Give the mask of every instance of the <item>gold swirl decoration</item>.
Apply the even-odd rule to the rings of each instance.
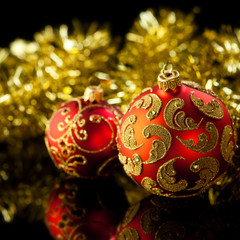
[[[184,239],[184,238],[186,234],[186,230],[183,224],[177,221],[167,221],[160,225],[155,235],[155,239]],[[171,238],[168,237],[171,236]]]
[[[149,234],[154,233],[157,229],[162,219],[160,208],[156,207],[153,207],[144,212],[141,217],[140,221],[141,227],[144,233]]]
[[[135,102],[134,103],[129,110],[130,111],[133,107],[147,109],[151,106],[152,106],[151,108],[146,115],[147,119],[150,120],[150,121],[158,116],[160,111],[162,107],[162,100],[155,94],[152,93],[145,95],[140,99]]]
[[[216,119],[218,119],[218,120],[223,118],[224,114],[223,110],[220,103],[216,100],[214,99],[210,102],[206,104],[205,105],[203,99],[194,97],[194,95],[193,97],[194,91],[192,91],[190,95],[190,98],[194,105],[195,106],[204,114],[209,117]]]
[[[204,133],[200,133],[198,136],[198,141],[196,145],[194,145],[195,143],[193,139],[186,140],[182,139],[177,136],[176,137],[184,146],[193,151],[200,153],[205,153],[209,152],[215,148],[217,144],[219,136],[218,131],[215,125],[211,122],[207,122],[205,128],[205,130],[210,134],[209,141],[207,135]]]
[[[178,159],[185,159],[182,157],[178,157],[172,159],[165,163],[158,169],[157,178],[157,182],[150,178],[146,176],[142,181],[142,186],[147,190],[153,193],[153,194],[162,195],[163,190],[157,188],[158,184],[163,189],[169,192],[169,197],[175,192],[179,192],[184,190],[191,191],[197,190],[201,189],[205,187],[215,178],[219,171],[219,163],[217,159],[212,157],[204,157],[200,158],[193,162],[190,166],[190,170],[194,173],[199,172],[200,179],[196,181],[196,185],[194,187],[188,188],[188,182],[186,179],[182,179],[177,182],[175,177],[176,173],[173,166],[174,162]]]
[[[116,240],[140,240],[140,237],[138,231],[134,228],[130,227],[126,227],[128,228],[123,229],[119,235]]]
[[[146,189],[147,191],[152,193],[153,194],[160,195],[162,194],[162,190],[157,187],[158,185],[156,181],[149,177],[144,177],[141,182],[142,187]]]
[[[142,167],[143,163],[141,158],[137,153],[133,154],[133,159],[129,158],[128,158],[120,153],[119,154],[119,159],[122,164],[125,171],[128,175],[131,174],[137,176],[139,176],[142,172]]]
[[[224,160],[229,163],[232,161],[232,158],[234,154],[233,148],[234,150],[234,145],[233,141],[229,141],[231,137],[233,134],[233,130],[231,126],[230,125],[226,125],[223,130],[222,137],[221,135],[220,150]]]
[[[137,145],[136,139],[134,137],[134,128],[131,126],[128,125],[136,123],[137,119],[137,116],[135,115],[129,115],[131,116],[127,117],[125,121],[123,122],[121,130],[121,137],[123,145],[127,148],[131,150],[135,150],[142,146],[144,144],[142,144],[138,146]]]
[[[158,170],[157,176],[157,180],[161,188],[170,192],[176,192],[181,191],[186,189],[188,185],[188,182],[184,179],[182,179],[177,182],[176,183],[176,179],[174,176],[176,175],[176,171],[175,171],[173,166],[174,162],[178,159],[185,159],[182,157],[176,157],[163,164]]]
[[[185,104],[184,100],[180,98],[172,98],[167,104],[164,110],[164,118],[167,125],[172,129],[176,130],[187,131],[195,129],[197,129],[201,122],[201,120],[198,124],[196,123],[195,123],[194,119],[184,116],[186,115],[184,111],[181,111],[177,112],[178,110],[183,108]]]
[[[153,136],[157,136],[161,138],[162,140],[157,139],[152,141],[152,148],[149,153],[149,155],[150,155],[148,160],[144,162],[144,164],[148,164],[157,162],[158,160],[163,158],[166,154],[170,148],[172,140],[172,137],[170,133],[166,128],[161,125],[157,124],[153,124],[146,126],[143,130],[143,136],[147,139]]]
[[[190,166],[190,170],[193,172],[199,172],[200,179],[196,181],[196,185],[194,187],[187,189],[190,190],[197,190],[207,186],[211,181],[215,178],[219,171],[219,162],[216,158],[210,157],[202,157],[193,162]]]
[[[102,122],[102,121],[106,123],[111,131],[111,137],[108,143],[103,148],[95,150],[89,150],[82,147],[77,142],[77,140],[84,141],[88,140],[88,132],[84,129],[78,130],[86,125],[86,119],[82,118],[83,117],[82,113],[90,108],[103,108],[107,109],[108,107],[104,105],[99,104],[89,105],[83,108],[82,109],[81,100],[77,98],[72,100],[78,104],[78,111],[70,121],[70,115],[66,116],[63,122],[59,122],[57,126],[58,130],[63,133],[59,138],[55,138],[50,134],[48,135],[51,140],[58,143],[58,145],[62,152],[63,153],[71,150],[71,153],[74,152],[70,149],[74,146],[79,150],[88,153],[96,153],[101,152],[108,148],[112,144],[114,140],[114,131],[112,126],[108,120],[104,117],[100,115],[95,114],[89,115],[89,121],[98,124]],[[69,108],[63,108],[59,110],[63,116],[70,112]],[[68,143],[69,137],[74,144]],[[54,116],[58,113],[57,112]],[[50,122],[51,124],[51,119]]]
[[[60,169],[64,169],[67,172],[76,177],[80,177],[81,176],[77,173],[76,169],[80,166],[87,164],[87,160],[86,157],[80,154],[75,154],[77,155],[70,156],[71,152],[67,152],[69,153],[66,155],[64,155],[65,151],[62,152],[62,155],[56,147],[52,146],[50,147],[47,141],[45,140],[47,148],[50,154],[50,156],[56,167]],[[64,160],[63,157],[67,157],[67,160]]]

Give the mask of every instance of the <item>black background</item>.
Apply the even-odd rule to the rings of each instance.
[[[45,1],[37,0],[29,2],[23,1],[9,1],[3,0],[0,5],[0,47],[8,47],[10,42],[17,38],[23,38],[31,41],[34,33],[42,30],[45,26],[49,24],[57,27],[62,24],[71,25],[71,21],[75,18],[85,22],[89,22],[96,21],[100,23],[110,23],[112,34],[123,36],[127,33],[133,22],[141,11],[152,8],[168,7],[172,9],[179,9],[188,13],[194,6],[199,6],[201,11],[196,18],[196,22],[203,28],[207,28],[218,29],[223,24],[230,24],[235,27],[240,27],[240,11],[236,0],[218,1],[211,0],[207,1],[194,0],[190,1],[172,0],[148,0],[140,1],[113,0],[107,1],[75,0]]]
[[[17,38],[21,38],[32,41],[34,33],[42,30],[47,25],[51,25],[57,27],[62,24],[70,25],[73,19],[78,19],[83,22],[89,22],[96,21],[100,23],[109,23],[111,27],[111,32],[113,36],[119,35],[123,37],[127,33],[133,22],[137,17],[140,12],[149,8],[153,8],[157,9],[161,7],[167,7],[173,9],[179,9],[187,13],[195,6],[199,6],[201,10],[196,19],[197,24],[202,28],[219,29],[222,24],[230,24],[234,27],[240,27],[240,11],[236,0],[204,1],[175,1],[171,0],[165,1],[149,1],[151,0],[137,1],[126,0],[120,1],[116,0],[104,1],[95,1],[88,0],[84,1],[80,0],[76,1],[70,0],[50,1],[35,1],[30,2],[18,1],[1,2],[0,7],[0,47],[8,47],[10,42]],[[21,219],[9,224],[0,226],[0,239],[16,239],[15,236],[19,239],[40,239],[44,240],[51,239],[45,226],[42,222],[38,223],[30,223],[25,220]]]

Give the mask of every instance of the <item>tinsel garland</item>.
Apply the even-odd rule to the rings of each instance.
[[[41,32],[35,34],[33,42],[22,39],[17,39],[10,44],[8,49],[0,49],[0,163],[0,209],[4,222],[11,222],[16,216],[24,214],[30,219],[41,219],[46,198],[54,183],[61,176],[57,174],[53,165],[49,164],[50,160],[45,147],[43,137],[47,121],[50,116],[59,103],[81,95],[90,82],[92,78],[97,78],[104,87],[106,100],[112,104],[118,104],[124,111],[130,100],[140,92],[143,88],[155,85],[157,76],[165,62],[170,60],[185,80],[196,81],[206,88],[214,91],[225,103],[233,119],[236,128],[239,132],[240,108],[240,62],[239,58],[240,50],[240,29],[234,29],[230,26],[224,26],[219,30],[206,30],[200,32],[194,18],[200,9],[196,8],[191,12],[187,14],[180,11],[165,9],[155,10],[151,9],[140,13],[126,37],[122,39],[123,47],[119,49],[119,39],[113,39],[108,27],[93,23],[86,29],[78,22],[74,22],[72,26],[61,25],[58,29],[48,26]],[[238,155],[237,151],[234,162],[225,178],[216,187],[209,190],[209,199],[212,204],[240,199],[239,184],[240,186]],[[129,202],[134,201],[145,194],[139,192],[140,196],[136,196],[136,190],[127,184],[129,180],[120,174],[116,174],[119,183],[125,188]],[[227,196],[221,197],[225,189],[233,189]]]

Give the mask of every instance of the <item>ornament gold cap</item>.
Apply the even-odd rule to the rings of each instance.
[[[104,94],[103,89],[99,86],[95,86],[91,85],[93,86],[88,86],[85,90],[83,97],[83,98],[85,102],[88,101],[92,102],[96,101],[99,102],[103,100],[103,96]]]
[[[163,91],[168,91],[169,89],[173,91],[179,86],[181,86],[181,81],[179,76],[179,72],[175,70],[172,69],[172,64],[171,62],[167,62],[163,67],[163,68],[161,72],[158,76],[158,82],[159,88],[165,90]]]

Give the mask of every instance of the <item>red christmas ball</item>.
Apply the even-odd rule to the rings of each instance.
[[[115,240],[122,240],[126,239],[143,240],[172,239],[190,240],[217,239],[214,234],[222,221],[216,217],[212,208],[208,205],[200,201],[183,203],[175,202],[167,202],[157,196],[152,196],[145,199],[130,206],[126,212],[122,220],[118,226],[115,236]],[[211,223],[215,220],[215,224]],[[200,203],[201,208],[198,207]]]
[[[109,104],[102,99],[103,93],[101,87],[89,86],[86,89],[83,97],[73,99],[66,103],[62,104],[58,110],[54,113],[49,122],[46,132],[45,142],[51,157],[56,166],[71,175],[78,177],[87,178],[96,177],[103,174],[103,171],[106,171],[105,167],[114,159],[117,157],[116,137],[118,120],[122,115],[118,108]]]
[[[227,109],[223,103],[212,92],[205,90],[193,82],[187,82],[181,83],[178,72],[174,70],[165,70],[158,76],[159,84],[143,91],[131,102],[127,111],[122,118],[119,128],[118,139],[119,158],[123,166],[126,173],[137,183],[149,191],[154,194],[172,197],[179,197],[192,196],[204,192],[209,185],[217,181],[225,174],[230,163],[235,150],[235,140],[233,125]]]
[[[108,182],[103,179],[93,180],[88,180],[75,178],[67,178],[56,184],[50,194],[47,203],[45,213],[45,223],[52,237],[57,240],[65,239],[74,240],[91,239],[108,240],[115,234],[118,223],[123,214],[126,210],[123,194],[113,182],[114,181]],[[116,201],[118,205],[112,203]]]

